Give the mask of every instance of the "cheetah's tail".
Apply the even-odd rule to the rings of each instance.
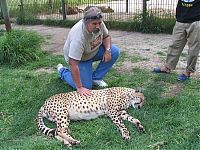
[[[37,120],[37,124],[40,131],[44,134],[50,137],[55,137],[57,134],[56,128],[53,129],[46,127],[43,120],[44,116],[43,114],[45,114],[43,107],[41,107],[38,114]]]

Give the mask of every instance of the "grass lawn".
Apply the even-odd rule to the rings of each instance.
[[[155,74],[146,70],[135,68],[128,72],[120,73],[118,71],[124,59],[132,59],[127,55],[121,55],[120,59],[107,75],[105,79],[108,83],[110,87],[117,86],[122,86],[136,88],[143,88],[146,99],[144,107],[138,111],[131,108],[128,111],[131,115],[139,119],[146,129],[146,133],[139,133],[136,128],[128,122],[125,123],[129,130],[131,135],[130,141],[124,141],[121,136],[116,127],[111,123],[110,119],[103,116],[95,120],[71,122],[70,127],[72,136],[81,141],[81,145],[72,147],[75,149],[93,149],[91,150],[100,149],[131,149],[140,150],[153,149],[182,150],[195,150],[200,149],[200,79],[194,79],[181,83],[177,83],[177,74],[173,73],[170,75]],[[55,139],[47,137],[40,133],[36,124],[36,117],[39,109],[47,98],[57,93],[73,91],[70,87],[60,80],[55,69],[56,64],[64,61],[63,56],[56,56],[48,55],[38,62],[33,62],[23,66],[14,69],[6,66],[0,66],[0,149],[5,150],[12,150],[16,149],[25,150],[56,150],[66,149],[63,143]],[[54,126],[54,124],[49,122],[49,126]]]

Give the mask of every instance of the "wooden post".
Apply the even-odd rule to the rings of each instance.
[[[3,15],[5,23],[6,30],[7,32],[11,31],[11,22],[10,21],[8,9],[7,5],[7,1],[5,0],[0,0],[1,7],[3,12]]]

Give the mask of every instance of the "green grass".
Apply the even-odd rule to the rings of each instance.
[[[158,51],[156,54],[160,56],[166,56],[166,53],[162,51]]]
[[[143,88],[146,99],[144,107],[140,110],[128,109],[129,113],[140,120],[146,129],[146,133],[140,133],[133,125],[128,122],[125,123],[131,134],[131,140],[127,142],[122,139],[120,134],[115,126],[111,123],[110,119],[104,116],[94,120],[71,122],[70,126],[71,134],[74,138],[81,141],[81,145],[72,147],[74,149],[118,149],[131,149],[140,150],[157,149],[160,145],[160,149],[175,150],[187,150],[191,149],[195,150],[200,149],[200,99],[200,79],[192,79],[182,84],[180,92],[176,95],[171,97],[163,96],[164,93],[169,92],[170,87],[177,84],[176,78],[178,74],[172,73],[171,75],[159,74],[155,74],[149,71],[135,68],[128,72],[119,73],[115,67],[110,70],[105,79],[110,87],[117,86],[123,86],[135,88]],[[73,91],[70,87],[60,80],[56,71],[55,67],[57,63],[64,63],[63,56],[56,56],[46,55],[37,62],[31,62],[15,68],[9,68],[5,65],[0,66],[0,123],[0,149],[5,150],[11,150],[15,149],[26,150],[59,150],[67,148],[61,142],[55,139],[47,137],[40,133],[37,127],[35,120],[39,109],[47,98],[57,93]],[[125,59],[131,60],[136,56],[129,56],[123,53],[115,66],[119,67]],[[37,72],[41,68],[51,69],[51,72]],[[54,123],[48,122],[53,127]]]
[[[120,61],[121,63],[125,61],[126,60],[128,60],[132,62],[133,63],[135,63],[143,61],[147,61],[148,59],[139,55],[135,55],[131,54],[132,55],[125,53],[127,52],[122,51],[124,52],[121,52],[120,57]]]

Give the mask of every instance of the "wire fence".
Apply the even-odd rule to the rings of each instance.
[[[77,20],[82,18],[84,9],[90,6],[96,6],[98,7],[103,11],[104,19],[110,21],[110,20],[119,21],[128,21],[132,19],[136,16],[143,14],[144,12],[151,13],[160,18],[174,18],[176,5],[178,0],[77,0],[21,0],[9,0],[8,5],[10,12],[10,17],[16,17],[16,15],[21,14],[30,17],[34,17],[38,19],[51,19],[62,20],[66,19],[71,20]]]

